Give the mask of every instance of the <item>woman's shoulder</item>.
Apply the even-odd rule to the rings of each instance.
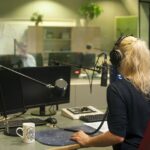
[[[124,78],[125,77],[120,77],[120,78],[111,83],[110,84],[108,87],[109,88],[113,88],[118,89],[122,90],[120,89],[132,88],[133,86],[130,81]]]

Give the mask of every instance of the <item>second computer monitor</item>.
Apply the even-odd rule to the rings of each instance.
[[[59,66],[63,65],[67,65],[71,66],[71,76],[74,77],[78,77],[80,73],[81,67],[80,67],[82,64],[83,57],[83,53],[79,52],[51,52],[50,54],[49,52],[48,65],[50,66],[61,65]]]
[[[12,72],[1,68],[0,71],[0,111],[1,115],[5,116],[6,117],[7,115],[25,111],[25,108],[23,99],[22,86],[20,80],[20,76],[17,75]]]

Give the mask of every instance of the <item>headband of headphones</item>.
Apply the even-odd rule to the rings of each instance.
[[[120,44],[124,38],[129,37],[127,36],[122,36],[118,38],[118,39],[115,43],[113,48],[110,52],[110,61],[112,64],[113,65],[117,67],[119,66],[123,56],[122,55],[121,51],[118,49]]]

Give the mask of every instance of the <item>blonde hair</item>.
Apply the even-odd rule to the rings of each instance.
[[[120,65],[118,69],[123,76],[131,81],[134,85],[134,86],[145,94],[150,94],[150,52],[145,42],[141,40],[131,36],[127,36],[129,37],[124,38],[119,45],[119,47],[118,47],[121,52],[123,56]]]

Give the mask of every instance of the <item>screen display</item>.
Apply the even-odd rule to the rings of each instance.
[[[23,97],[22,88],[19,76],[9,71],[1,69],[0,72],[0,111],[2,115],[6,115],[15,113],[22,112],[26,109],[24,107]]]
[[[53,66],[49,67],[31,67],[18,69],[18,71],[39,81],[47,85],[48,84],[55,86],[55,82],[59,79],[64,79],[68,84],[66,91],[65,89],[65,94],[61,95],[57,89],[53,88],[48,88],[44,85],[31,80],[23,77],[20,78],[22,87],[23,97],[24,103],[26,108],[31,108],[41,106],[52,105],[65,103],[69,103],[70,97],[70,74],[71,70],[69,66]]]
[[[19,55],[18,56],[16,55],[1,55],[0,58],[0,64],[6,67],[14,68],[18,68],[22,67],[23,64],[22,63],[21,59]]]

